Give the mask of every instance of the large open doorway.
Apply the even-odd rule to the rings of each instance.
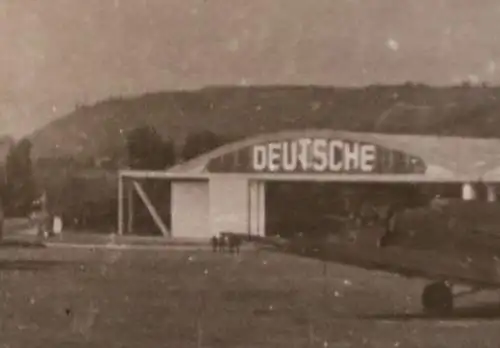
[[[142,236],[171,236],[171,182],[165,178],[155,178],[141,177],[139,173],[138,177],[124,175],[120,175],[118,186],[119,195],[118,200],[118,234],[124,234]]]
[[[321,235],[328,234],[340,229],[355,218],[370,222],[383,219],[390,209],[397,207],[408,207],[428,204],[434,197],[451,198],[461,198],[461,186],[453,184],[371,183],[310,182],[267,182],[265,198],[266,216],[265,230],[267,235],[280,235],[284,237],[300,234],[315,235]]]

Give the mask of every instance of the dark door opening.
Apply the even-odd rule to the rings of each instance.
[[[338,231],[354,220],[370,223],[383,220],[389,209],[426,205],[436,196],[452,198],[460,197],[460,185],[430,184],[415,184],[403,183],[399,184],[373,183],[302,182],[267,182],[266,187],[266,234],[287,237],[299,234],[311,236],[320,236]]]

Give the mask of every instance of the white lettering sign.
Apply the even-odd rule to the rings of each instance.
[[[375,166],[376,153],[376,149],[375,146],[371,145],[366,145],[361,147],[361,170],[365,172],[369,172],[373,170]]]
[[[327,141],[323,139],[318,139],[317,141],[313,142],[312,150],[313,164],[313,169],[316,171],[321,172],[326,170],[328,166],[327,143]]]
[[[332,141],[330,142],[329,151],[329,167],[330,171],[336,172],[342,170],[342,163],[337,158],[336,154],[341,153],[343,146],[343,142],[341,141]]]
[[[345,144],[343,149],[344,151],[344,169],[346,170],[357,169],[359,168],[359,158],[360,156],[359,145],[355,143],[351,144]]]
[[[278,172],[310,171],[321,172],[329,171],[334,172],[350,171],[371,172],[375,169],[376,157],[376,146],[368,144],[361,144],[353,142],[346,142],[339,140],[313,139],[306,138],[293,141],[275,142],[264,145],[255,145],[252,152],[253,170],[261,172],[263,171]]]
[[[305,171],[309,168],[310,161],[310,157],[311,157],[309,152],[312,141],[311,139],[301,139],[298,141],[299,147],[299,161],[301,165],[301,169]]]
[[[290,145],[283,148],[283,169],[286,171],[293,171],[297,167],[298,155],[298,146],[296,142],[291,142]]]
[[[268,165],[267,164],[267,157],[266,155],[267,149],[265,145],[258,145],[253,147],[253,152],[252,156],[253,162],[253,169],[256,171],[261,171],[265,170]]]
[[[281,144],[277,143],[272,143],[268,145],[268,156],[269,160],[268,167],[270,171],[274,172],[279,170],[280,169],[281,151]]]

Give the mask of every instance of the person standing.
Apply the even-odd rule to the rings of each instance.
[[[36,227],[36,235],[39,240],[43,240],[48,236],[47,229],[48,225],[47,216],[47,203],[46,196],[44,193],[42,196],[33,202],[32,207],[31,218],[34,223]]]

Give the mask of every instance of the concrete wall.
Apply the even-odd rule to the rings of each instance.
[[[211,235],[210,227],[209,204],[209,186],[208,182],[180,181],[174,181],[172,184],[171,198],[172,202],[172,222],[172,235],[176,238],[204,238],[208,240]]]
[[[208,239],[212,236],[224,231],[265,236],[265,183],[260,181],[252,181],[242,178],[221,175],[212,177],[208,182],[176,181],[172,182],[172,233],[175,238],[201,238]]]
[[[247,233],[249,226],[248,214],[249,204],[248,194],[249,190],[248,185],[248,180],[240,178],[236,178],[229,176],[222,175],[213,177],[209,179],[210,194],[210,219],[211,233],[215,235],[222,231],[226,231],[240,233]]]

